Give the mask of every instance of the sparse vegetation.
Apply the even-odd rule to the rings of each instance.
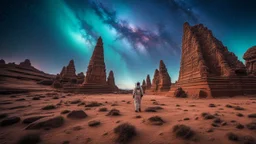
[[[153,116],[149,118],[148,117],[148,122],[149,120],[150,124],[155,125],[161,125],[166,122],[164,122],[164,121],[161,117],[157,116]]]
[[[120,111],[116,109],[111,109],[106,116],[119,116],[120,115]]]
[[[126,143],[130,141],[135,135],[136,137],[136,128],[132,125],[128,123],[124,123],[119,125],[115,128],[114,129],[114,133],[117,134],[117,137],[115,141],[118,143]]]
[[[210,114],[211,113],[205,113],[205,112],[201,114],[204,118],[205,119],[211,119],[215,118],[215,116]]]
[[[180,125],[176,125],[173,127],[173,131],[177,137],[179,137],[185,139],[190,139],[193,135],[194,137],[195,132],[188,126],[182,124]]]

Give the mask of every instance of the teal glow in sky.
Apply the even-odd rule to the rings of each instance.
[[[67,0],[42,0],[40,1],[17,1],[14,3],[1,2],[0,13],[0,39],[0,57],[9,62],[14,62],[18,63],[26,58],[30,59],[33,65],[48,73],[56,74],[60,72],[63,66],[68,64],[69,60],[74,59],[77,73],[82,72],[86,72],[88,63],[97,40],[99,36],[103,37],[105,60],[107,71],[113,70],[115,75],[116,83],[120,88],[132,88],[135,82],[144,80],[149,73],[152,79],[154,71],[158,66],[161,59],[165,62],[173,83],[177,80],[178,76],[180,61],[182,30],[183,23],[187,21],[192,25],[202,23],[214,32],[212,33],[227,46],[229,50],[235,53],[241,61],[245,51],[250,47],[256,44],[255,36],[256,30],[256,11],[253,6],[256,3],[252,0],[243,1],[235,0],[207,0],[144,0],[140,1],[136,0],[79,0],[75,1]],[[226,9],[222,12],[218,9]]]

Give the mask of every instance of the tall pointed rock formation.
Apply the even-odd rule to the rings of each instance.
[[[141,86],[143,90],[143,93],[145,93],[146,89],[146,83],[144,79],[143,80]]]
[[[179,77],[178,81],[171,89],[170,94],[173,94],[174,91],[180,87],[187,92],[188,96],[193,97],[201,98],[210,97],[231,96],[238,95],[251,94],[256,93],[256,79],[248,77],[244,64],[240,61],[238,59],[234,53],[228,51],[227,47],[224,46],[221,41],[215,38],[211,30],[210,30],[202,24],[191,26],[186,22],[183,26],[182,48]]]
[[[157,68],[154,73],[154,77],[152,81],[151,91],[154,92],[158,91],[159,79],[159,71]]]
[[[85,81],[84,83],[89,83],[102,84],[106,84],[106,71],[104,59],[104,54],[102,38],[100,37],[99,37],[91,58],[88,66],[86,74]]]
[[[118,89],[118,88],[115,84],[115,80],[113,71],[111,70],[109,73],[109,75],[107,79],[107,83],[111,88],[113,91],[117,91]]]
[[[70,61],[67,67],[63,67],[64,71],[63,70],[62,76],[63,78],[72,79],[76,79],[76,72],[74,62],[74,60],[70,60]]]
[[[151,87],[151,82],[149,74],[148,74],[146,78],[146,88],[148,91]]]
[[[171,79],[169,75],[166,67],[163,61],[164,60],[160,60],[159,71],[159,86],[158,90],[162,92],[163,91],[169,91],[170,89],[171,83]]]

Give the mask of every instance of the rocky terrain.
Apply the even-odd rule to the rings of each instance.
[[[36,143],[97,143],[130,143],[134,144],[141,143],[164,144],[171,143],[226,143],[224,144],[243,143],[254,144],[256,135],[256,115],[255,111],[256,107],[256,99],[252,97],[240,97],[216,99],[195,99],[173,98],[156,95],[144,95],[142,103],[142,112],[135,114],[132,95],[113,94],[91,95],[62,93],[54,92],[35,92],[20,94],[1,95],[0,98],[0,144],[29,142]]]

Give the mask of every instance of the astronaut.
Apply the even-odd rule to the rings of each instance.
[[[135,108],[135,112],[141,112],[141,100],[143,96],[143,92],[142,87],[141,87],[139,82],[137,82],[133,91],[133,96]]]

